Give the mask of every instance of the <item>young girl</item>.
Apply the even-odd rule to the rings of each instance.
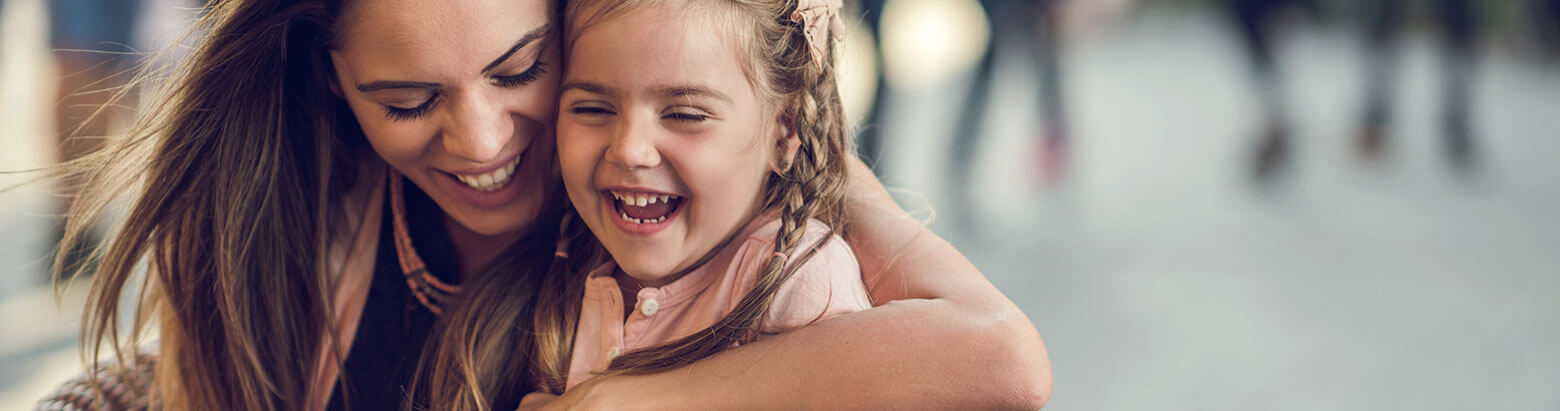
[[[556,394],[602,373],[640,373],[679,367],[733,346],[839,314],[871,308],[857,262],[838,233],[845,176],[846,143],[840,103],[829,55],[831,34],[838,34],[839,3],[786,0],[630,1],[571,1],[566,12],[568,65],[561,93],[558,136],[559,158],[566,189],[579,217],[594,235],[559,253],[560,258],[591,260],[590,248],[603,247],[611,257],[587,273],[560,273],[555,290],[539,293],[575,299],[573,304],[541,302],[539,311],[537,369],[543,386]]]

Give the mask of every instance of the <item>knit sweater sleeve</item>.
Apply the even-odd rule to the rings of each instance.
[[[66,381],[40,400],[35,406],[35,410],[50,411],[102,410],[109,411],[150,409],[153,390],[153,372],[156,362],[156,354],[143,352],[126,358],[125,364],[109,361],[100,362],[82,374]]]

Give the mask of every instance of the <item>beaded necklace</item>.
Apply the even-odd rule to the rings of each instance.
[[[389,178],[395,246],[399,263],[408,285],[416,299],[424,306],[436,315],[441,314],[447,300],[459,292],[460,287],[443,282],[429,272],[413,246],[405,218],[405,210],[403,190],[403,178],[399,173],[391,170]]]

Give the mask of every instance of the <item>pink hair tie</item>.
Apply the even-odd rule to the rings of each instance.
[[[782,252],[776,252],[773,255],[773,257],[782,259],[782,263],[784,263],[788,261],[788,255]]]
[[[835,39],[842,38],[845,32],[845,27],[840,15],[844,0],[799,0],[797,8],[789,18],[794,22],[802,24],[804,34],[809,44],[811,58],[821,74],[824,69],[824,63],[827,59],[828,41]]]

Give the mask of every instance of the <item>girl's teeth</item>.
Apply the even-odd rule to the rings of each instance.
[[[666,221],[667,216],[663,216],[652,219],[641,219],[632,217],[623,212],[620,212],[620,218],[626,221],[637,224],[649,224],[658,223]]]

